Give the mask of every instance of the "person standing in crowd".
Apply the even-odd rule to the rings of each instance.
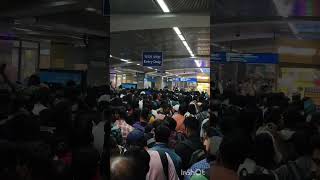
[[[125,112],[123,108],[119,108],[121,109],[116,109],[113,113],[114,124],[120,128],[121,130],[123,140],[126,141],[124,140],[128,137],[127,136],[134,128],[128,124],[127,123],[125,120],[126,117]]]
[[[172,117],[176,122],[177,123],[176,130],[177,132],[182,133],[184,134],[185,132],[185,128],[184,124],[185,116],[184,116],[187,111],[187,106],[184,104],[180,104],[179,108],[178,113],[174,114]]]
[[[156,151],[157,151],[161,153],[168,153],[173,162],[174,163],[177,174],[179,174],[182,167],[182,161],[180,156],[176,154],[174,150],[169,148],[168,145],[169,140],[171,132],[169,128],[170,127],[168,127],[164,125],[159,125],[155,130],[155,138],[156,144],[150,149]]]
[[[194,117],[187,117],[184,122],[184,123],[186,130],[186,136],[187,138],[183,141],[177,144],[175,148],[175,152],[181,157],[182,161],[182,169],[185,170],[189,168],[192,164],[189,160],[194,157],[192,155],[196,156],[196,154],[192,154],[198,150],[202,150],[203,148],[202,144],[200,140],[200,128],[199,121]]]

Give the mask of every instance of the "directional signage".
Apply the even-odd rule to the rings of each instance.
[[[278,64],[279,61],[278,54],[268,53],[227,53],[222,52],[218,53],[214,53],[211,58],[213,62],[220,63],[235,62],[251,64]]]
[[[162,66],[163,60],[163,53],[161,52],[143,52],[142,62],[143,60],[143,66],[148,67],[153,67]]]

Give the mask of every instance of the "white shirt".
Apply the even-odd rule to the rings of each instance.
[[[100,152],[98,153],[102,154],[103,150],[104,140],[104,134],[105,134],[104,130],[105,122],[103,121],[101,122],[100,122],[95,126],[93,127],[92,131],[93,137],[94,135],[94,140],[93,144],[95,148]]]

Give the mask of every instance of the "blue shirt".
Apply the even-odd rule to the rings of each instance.
[[[192,176],[196,173],[200,172],[200,170],[206,171],[207,170],[210,168],[210,164],[207,161],[207,159],[204,159],[192,165],[187,171],[188,172],[192,172],[191,174],[193,175],[185,175],[185,176],[184,180],[190,180]]]
[[[171,158],[173,162],[178,175],[181,174],[180,169],[181,171],[181,166],[182,162],[181,157],[174,152],[174,150],[170,149],[166,144],[162,143],[156,143],[151,149],[151,150],[158,151],[158,150],[161,151],[168,153]]]

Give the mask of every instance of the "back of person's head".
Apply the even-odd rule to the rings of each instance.
[[[268,134],[267,133],[263,133],[256,136],[254,142],[254,146],[253,151],[254,155],[254,159],[258,165],[268,169],[271,169],[273,166],[275,162],[274,163],[275,152],[274,145],[272,137]]]
[[[197,114],[196,105],[194,104],[189,104],[188,108],[188,112],[193,115],[196,115]]]
[[[127,142],[127,147],[133,146],[137,146],[142,148],[147,146],[147,141],[144,136],[144,134],[141,130],[135,129],[128,134],[126,144]]]
[[[282,115],[282,113],[280,108],[272,108],[266,113],[265,122],[268,123],[273,123],[279,126],[280,124],[281,126],[281,122],[280,121],[282,117],[281,113]]]
[[[218,162],[224,166],[225,167],[232,170],[237,171],[238,168],[241,163],[248,157],[250,149],[250,140],[244,134],[239,131],[235,131],[233,132],[228,134],[224,136],[219,148],[218,158]]]
[[[167,144],[171,133],[171,130],[169,129],[170,128],[164,125],[161,125],[159,126],[155,129],[155,138],[156,142],[165,143]]]
[[[139,180],[141,178],[145,179],[150,167],[149,168],[150,157],[149,153],[142,147],[137,146],[133,147],[135,146],[131,147],[125,152],[125,157],[132,158],[135,160],[137,170],[136,171],[136,176]]]
[[[194,117],[190,116],[186,118],[184,122],[185,127],[188,133],[191,133],[193,135],[199,135],[200,129],[200,125],[199,121]]]
[[[150,121],[149,120],[149,111],[150,113],[149,109],[145,108],[143,108],[140,114],[140,120],[142,120],[146,122]]]
[[[98,166],[99,158],[99,152],[93,148],[91,147],[86,147],[84,148],[80,148],[76,149],[73,151],[72,164],[72,171],[74,175],[74,179],[77,180],[89,180],[93,178],[96,174]]]
[[[143,180],[146,178],[144,177],[137,177],[137,171],[136,173],[137,165],[134,158],[130,157],[115,157],[110,159],[110,180],[133,180],[131,179],[139,180]]]
[[[181,103],[183,104],[180,104],[179,109],[178,113],[179,111],[179,114],[183,115],[187,112],[188,108],[186,104],[185,103]]]
[[[40,85],[40,77],[37,75],[31,75],[28,82],[28,86],[36,86]]]
[[[177,124],[175,120],[171,117],[166,116],[164,120],[164,124],[168,126],[169,127],[171,131],[175,131]]]

